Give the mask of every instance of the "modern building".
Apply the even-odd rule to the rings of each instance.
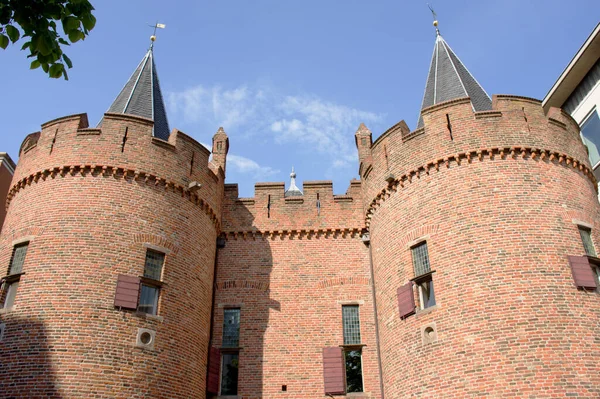
[[[561,108],[573,117],[580,126],[582,138],[588,149],[591,162],[596,178],[600,180],[600,50],[600,23],[599,23],[567,66],[543,100],[543,107],[547,111],[552,107]]]
[[[5,268],[0,299],[0,396],[11,398],[243,398],[327,399],[332,397],[367,398],[565,397],[598,398],[600,394],[600,299],[596,245],[600,245],[600,203],[596,200],[597,184],[575,120],[556,107],[544,108],[539,100],[513,95],[489,96],[438,32],[417,128],[412,132],[402,120],[375,139],[363,123],[355,133],[360,180],[351,180],[346,195],[334,195],[331,181],[310,181],[297,188],[293,171],[287,192],[284,183],[257,183],[253,198],[239,198],[237,184],[224,184],[229,140],[222,127],[213,135],[212,152],[178,129],[169,130],[151,48],[97,127],[89,127],[86,114],[64,116],[42,124],[41,131],[25,137],[7,199],[7,216],[0,238],[0,265]]]

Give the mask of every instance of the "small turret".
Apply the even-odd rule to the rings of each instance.
[[[229,142],[228,137],[222,126],[218,130],[213,137],[212,156],[212,162],[218,167],[222,168],[224,174],[226,170],[226,157],[228,152],[229,146]]]
[[[303,192],[296,186],[295,177],[296,179],[296,174],[292,165],[292,170],[290,174],[290,183],[289,188],[284,194],[285,197],[298,196],[302,196]]]

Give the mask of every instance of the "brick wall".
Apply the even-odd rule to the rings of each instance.
[[[255,198],[237,199],[237,186],[227,185],[223,219],[225,247],[218,250],[218,259],[212,345],[220,348],[222,341],[223,312],[228,306],[241,308],[239,374],[239,398],[325,398],[323,380],[322,348],[343,345],[342,304],[359,304],[363,358],[364,397],[379,398],[380,394],[368,248],[362,241],[362,205],[359,182],[352,182],[346,196],[334,196],[331,182],[304,182],[304,196],[284,198],[284,183],[257,184]],[[321,203],[320,215],[316,208],[317,192]],[[269,196],[271,200],[270,214],[267,208]],[[282,393],[282,385],[287,385],[287,391]]]
[[[400,129],[381,138],[373,148],[373,168],[364,185],[373,254],[385,391],[387,397],[523,397],[533,395],[544,397],[597,397],[600,393],[598,330],[600,323],[600,294],[580,291],[574,285],[566,255],[582,255],[584,251],[574,219],[592,225],[594,240],[599,245],[600,211],[596,196],[596,187],[577,129],[572,120],[556,109],[546,117],[537,101],[495,96],[493,112],[473,114],[470,104],[460,101],[439,105],[424,114],[425,130],[407,134]],[[437,306],[400,320],[395,291],[414,277],[410,245],[420,238],[427,239]],[[438,342],[423,343],[422,328],[434,322]],[[391,162],[386,163],[381,148],[385,142]],[[453,138],[449,133],[446,114],[450,117]],[[390,174],[395,177],[389,186],[384,177]]]
[[[14,241],[26,239],[30,242],[13,310],[0,313],[0,321],[6,324],[5,336],[1,343],[0,392],[9,397],[82,397],[175,398],[204,397],[214,261],[222,188],[222,180],[209,169],[207,150],[176,130],[168,143],[151,138],[152,122],[124,116],[106,115],[102,130],[86,128],[85,116],[69,117],[45,124],[40,134],[28,138],[22,149],[11,192],[7,218],[0,241],[0,266],[8,268]],[[118,274],[139,276],[143,273],[147,245],[166,251],[158,318],[115,308],[113,303]],[[142,349],[135,346],[138,327],[157,331],[154,349]],[[203,187],[192,193],[186,188],[189,181],[199,181]],[[192,168],[190,160],[193,152],[196,160]]]
[[[5,153],[0,153],[0,232],[6,215],[6,210],[4,205],[6,202],[6,197],[10,188],[10,184],[12,180],[13,175],[15,166],[11,158]]]

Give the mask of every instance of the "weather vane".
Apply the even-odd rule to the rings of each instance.
[[[147,25],[154,28],[153,35],[150,37],[151,43],[150,49],[151,48],[152,50],[154,42],[156,39],[156,30],[160,28],[161,29],[167,28],[166,27],[166,25],[161,23],[158,23],[158,21],[153,25]]]
[[[437,36],[438,35],[440,35],[440,30],[439,32],[438,24],[437,15],[434,10],[428,2],[427,4],[432,14],[434,21],[433,20],[433,25],[436,29]]]

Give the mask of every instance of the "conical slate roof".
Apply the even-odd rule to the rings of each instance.
[[[458,98],[469,97],[475,111],[490,110],[492,106],[491,98],[488,95],[438,32],[436,39],[421,109],[422,110],[433,105]],[[420,114],[417,128],[423,127],[423,120]]]
[[[110,107],[107,112],[127,114],[134,115],[154,120],[154,136],[167,141],[170,133],[167,117],[155,64],[153,58],[153,51],[151,47],[146,54],[119,94]],[[101,120],[99,126],[103,123]]]

